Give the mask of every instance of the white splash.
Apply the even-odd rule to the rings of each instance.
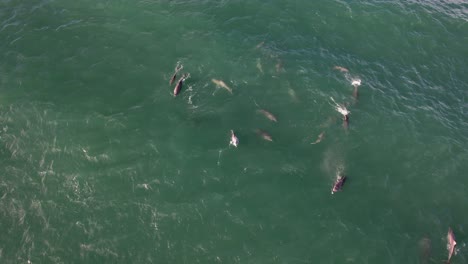
[[[351,112],[347,110],[346,107],[342,106],[338,106],[337,105],[336,110],[342,114],[342,115],[346,116]]]
[[[231,130],[231,139],[229,145],[234,145],[232,146],[237,147],[239,143],[239,140],[235,134],[233,130]]]
[[[137,188],[141,188],[147,190],[152,190],[151,184],[150,186],[148,183],[143,183],[141,184],[137,184],[136,186]]]
[[[361,85],[361,80],[359,79],[352,79],[352,80],[351,84],[355,87],[357,87]]]
[[[336,105],[334,106],[336,110],[337,111],[343,115],[344,116],[346,116],[350,114],[350,111],[343,105],[341,105],[335,102],[336,101],[332,98],[334,97],[330,97],[333,102]]]

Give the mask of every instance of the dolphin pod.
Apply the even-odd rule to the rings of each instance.
[[[446,263],[450,263],[453,255],[456,255],[456,248],[457,242],[453,231],[450,226],[447,233],[447,247],[448,255]],[[420,255],[420,262],[427,263],[429,260],[431,245],[430,238],[425,237],[419,241]],[[343,116],[343,125],[348,128],[349,122],[349,116],[350,112],[345,105],[336,103],[334,99],[330,97],[333,103],[333,107]],[[343,174],[338,173],[331,189],[331,194],[342,191],[344,185],[347,180],[347,176]],[[182,88],[183,82],[190,77],[190,74],[184,74],[178,81],[173,92],[175,96],[179,94]],[[354,100],[358,98],[358,89],[361,84],[361,79],[352,79],[351,84],[354,88],[352,96],[353,95]],[[215,79],[210,79],[216,86],[224,89],[233,94],[232,90],[224,81]],[[277,118],[273,114],[266,110],[261,108],[256,111],[261,114],[273,122],[277,122]],[[272,142],[273,140],[270,134],[264,130],[256,129],[255,132],[264,140]],[[237,148],[239,144],[239,140],[234,131],[235,130],[230,130],[230,140],[229,144]],[[182,65],[177,64],[173,74],[169,82],[172,86],[178,73],[183,69]],[[309,144],[316,144],[322,141],[326,132],[322,131],[318,136],[315,142]],[[344,73],[348,75],[348,69],[340,66],[335,66],[334,69]],[[290,88],[289,93],[291,97],[295,98],[295,92]],[[257,66],[262,73],[263,71],[260,64],[258,62]],[[279,61],[278,61],[277,70],[283,64]],[[256,48],[259,48],[265,43],[261,42]]]

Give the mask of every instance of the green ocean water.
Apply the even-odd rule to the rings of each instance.
[[[1,0],[0,11],[0,263],[440,263],[447,258],[446,233],[451,226],[457,239],[457,253],[450,263],[468,263],[468,193],[468,4],[464,1],[278,1],[203,0],[195,1],[102,1],[73,1]],[[174,98],[169,80],[177,63],[184,66],[182,73],[191,73],[178,96]],[[349,127],[344,129],[341,115],[335,109],[331,98],[351,111]],[[339,172],[349,177],[341,192],[331,195],[331,188]],[[240,141],[238,148],[229,147],[230,129],[235,131]],[[257,111],[262,107],[275,115],[279,122],[271,122]],[[268,132],[274,140],[267,143],[256,134],[257,128]],[[362,80],[357,101],[353,96],[352,80]],[[234,93],[216,87],[212,79],[223,80]],[[333,69],[337,65],[350,70],[346,73]],[[322,132],[325,137],[317,144],[312,144]]]

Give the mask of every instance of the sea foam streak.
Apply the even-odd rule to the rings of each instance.
[[[344,116],[346,116],[350,114],[350,112],[346,107],[335,102],[336,101],[332,98],[334,97],[330,97],[330,98],[333,102],[336,105],[334,106],[336,110],[337,111],[343,115]]]

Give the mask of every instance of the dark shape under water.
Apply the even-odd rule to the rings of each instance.
[[[267,141],[271,141],[269,142],[273,141],[272,137],[265,131],[258,129],[256,129],[257,134],[260,135],[261,138]]]
[[[430,259],[431,244],[431,240],[427,237],[426,236],[422,238],[421,238],[418,243],[419,251],[419,263],[422,264],[428,264]]]

